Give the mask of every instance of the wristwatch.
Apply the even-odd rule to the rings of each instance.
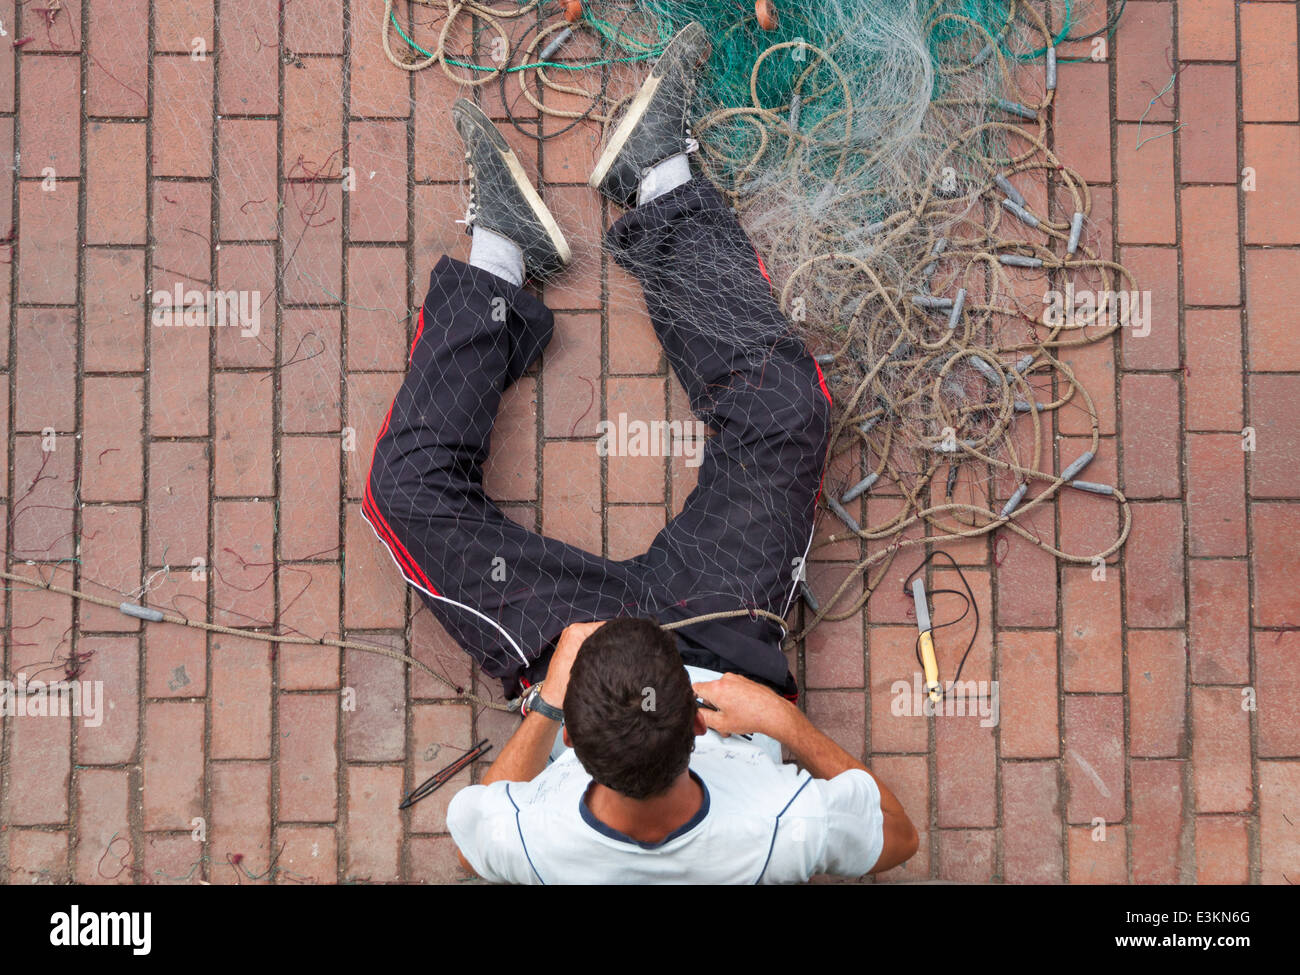
[[[540,681],[530,687],[522,700],[521,707],[521,713],[525,716],[534,711],[550,720],[563,723],[564,717],[562,709],[555,707],[542,699],[540,692],[545,681]]]

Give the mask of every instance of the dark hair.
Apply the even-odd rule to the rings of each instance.
[[[584,641],[572,666],[564,703],[565,721],[577,759],[596,782],[632,799],[644,799],[663,793],[688,766],[694,740],[695,695],[673,637],[649,619],[625,618],[607,622]]]

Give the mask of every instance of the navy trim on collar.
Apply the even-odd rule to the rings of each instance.
[[[700,785],[703,795],[701,804],[697,812],[687,821],[659,842],[642,842],[611,827],[596,817],[587,804],[585,789],[579,800],[579,811],[582,819],[591,827],[603,835],[618,841],[635,845],[643,849],[650,850],[659,848],[693,829],[703,821],[710,809],[710,794],[706,784],[693,770],[689,770],[690,777]]]

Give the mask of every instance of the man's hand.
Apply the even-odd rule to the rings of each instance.
[[[603,625],[605,621],[569,624],[562,632],[552,655],[540,694],[544,702],[562,710],[570,673],[573,663],[582,644],[588,637]]]
[[[770,689],[735,673],[726,673],[718,680],[693,685],[697,695],[715,706],[718,710],[700,709],[706,724],[721,735],[761,733],[780,740],[794,706]]]

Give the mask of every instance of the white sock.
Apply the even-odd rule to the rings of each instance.
[[[511,240],[495,232],[476,224],[472,229],[472,241],[469,265],[489,272],[517,286],[522,286],[524,277],[524,264],[522,249]]]
[[[639,185],[638,196],[638,205],[642,205],[658,197],[687,182],[692,178],[687,153],[676,154],[649,168],[643,175]]]

